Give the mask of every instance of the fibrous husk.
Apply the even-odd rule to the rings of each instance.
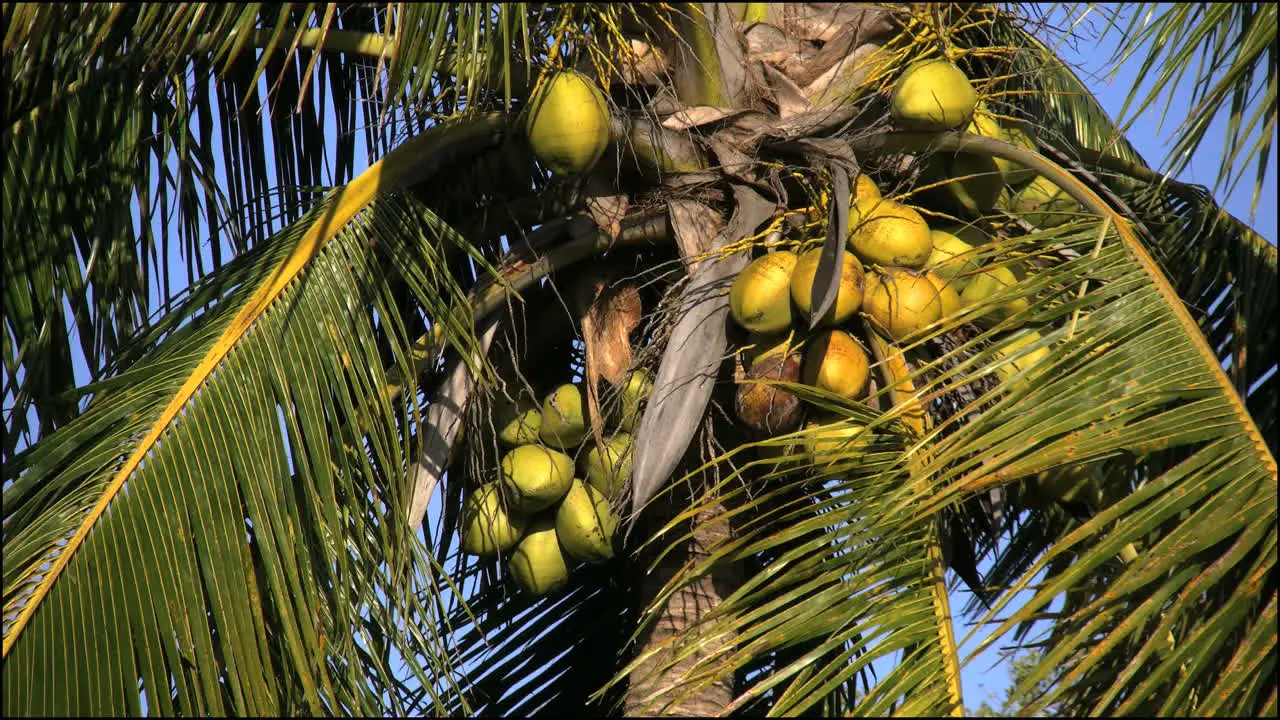
[[[757,358],[745,372],[744,381],[738,387],[735,406],[738,416],[747,426],[760,433],[775,435],[793,431],[799,426],[803,413],[799,398],[783,389],[755,381],[760,380],[799,382],[801,376],[803,357],[796,347],[788,347],[782,352],[766,354]]]

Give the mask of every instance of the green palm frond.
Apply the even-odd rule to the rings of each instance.
[[[1119,11],[1106,11],[1110,16],[1103,37],[1113,30],[1120,33],[1120,42],[1111,61],[1115,68],[1141,57],[1140,67],[1119,118],[1122,122],[1131,108],[1135,117],[1163,98],[1162,124],[1173,102],[1172,85],[1181,82],[1194,67],[1190,107],[1184,109],[1165,163],[1165,173],[1175,177],[1185,169],[1206,138],[1210,124],[1225,111],[1227,115],[1227,141],[1221,157],[1215,189],[1231,194],[1250,164],[1256,170],[1251,209],[1257,211],[1276,127],[1277,89],[1275,75],[1277,56],[1277,9],[1273,3],[1238,3],[1214,5],[1140,3],[1124,9],[1130,21],[1121,29]],[[1141,90],[1148,78],[1154,79],[1144,97]]]
[[[1223,211],[1205,189],[1180,183],[1152,170],[1123,137],[1122,130],[1110,119],[1084,84],[1035,37],[1006,17],[996,18],[986,33],[972,38],[1017,47],[1006,72],[1000,62],[988,63],[991,74],[1012,73],[1011,89],[1034,91],[1009,95],[998,103],[1014,116],[1032,120],[1047,142],[1118,195],[1146,232],[1150,249],[1201,326],[1242,396],[1248,395],[1248,404],[1265,437],[1273,440],[1278,381],[1275,375],[1256,385],[1274,366],[1276,336],[1271,319],[1280,303],[1275,281],[1276,248],[1247,225]]]
[[[392,104],[427,95],[432,87],[470,85],[477,75],[504,81],[513,70],[508,49],[528,44],[527,8],[503,8],[500,27],[488,18],[496,12],[491,4],[464,5],[456,18],[446,5],[400,5],[389,20],[385,10],[360,6],[165,5],[143,6],[123,4],[7,5],[4,56],[6,87],[4,235],[19,241],[17,261],[5,265],[5,389],[18,399],[6,422],[6,455],[27,434],[27,409],[36,408],[43,437],[80,412],[67,397],[74,387],[70,345],[77,337],[92,380],[98,379],[123,342],[150,315],[149,296],[172,297],[169,266],[173,227],[187,259],[187,284],[221,265],[224,241],[237,253],[260,242],[307,211],[309,199],[290,197],[273,208],[272,190],[342,184],[351,179],[360,135],[372,160],[425,127],[426,109],[403,117],[383,112]],[[502,97],[467,98],[464,113],[503,107]],[[394,80],[388,92],[380,88],[379,67]],[[460,54],[487,58],[486,64],[456,61]],[[429,71],[447,59],[453,63],[442,76]],[[126,209],[133,201],[142,210],[136,221]],[[416,29],[405,44],[404,27]],[[456,99],[446,116],[457,115]]]
[[[434,575],[413,565],[413,540],[402,522],[417,411],[414,391],[389,404],[383,348],[390,348],[393,369],[413,387],[408,334],[390,289],[388,267],[395,267],[444,340],[465,349],[476,339],[452,310],[467,301],[460,286],[439,268],[447,245],[468,249],[467,241],[399,189],[432,164],[431,155],[491,134],[502,125],[482,121],[434,130],[330,197],[296,224],[231,265],[222,285],[215,274],[177,313],[193,319],[160,339],[120,376],[134,381],[101,389],[86,413],[6,466],[4,624],[6,686],[25,689],[6,696],[11,714],[119,714],[137,708],[139,677],[149,702],[165,713],[402,713],[394,692],[389,699],[364,679],[392,674],[370,650],[374,641],[399,649],[420,677],[447,677],[451,670],[435,621],[424,623],[422,634],[403,634],[403,622],[437,617],[404,586]],[[74,626],[96,641],[78,655],[55,639]],[[61,675],[77,678],[69,692],[43,693],[39,684]],[[212,310],[193,312],[212,298]]]

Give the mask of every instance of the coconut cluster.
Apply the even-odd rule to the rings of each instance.
[[[784,387],[756,382],[763,380],[807,385],[857,403],[868,393],[871,364],[860,320],[891,344],[911,344],[972,308],[1003,296],[1008,299],[966,319],[988,328],[1031,306],[1027,299],[1012,296],[1031,270],[1017,259],[983,249],[994,240],[980,220],[998,207],[1046,228],[1066,221],[1080,208],[1056,186],[1015,162],[969,153],[938,154],[926,159],[920,179],[921,190],[909,201],[886,196],[870,175],[859,173],[849,188],[850,208],[837,299],[809,331],[813,286],[822,254],[823,227],[768,249],[742,269],[730,289],[730,316],[749,334],[740,349],[741,369],[736,408],[740,420],[760,436],[771,437],[795,431],[806,421],[805,404]],[[961,130],[1034,150],[1035,143],[1027,128],[1005,123],[984,105],[962,70],[943,59],[916,63],[902,72],[891,92],[890,113],[900,128],[921,131]],[[870,434],[861,426],[815,417],[811,447],[769,445],[768,456],[805,451],[849,460],[869,448]],[[1050,352],[1036,331],[1020,328],[997,356],[996,375],[1010,386],[1019,386]],[[931,227],[922,208],[959,218],[962,222]],[[810,220],[820,219],[826,195],[807,213]]]
[[[462,548],[466,553],[488,557],[506,556],[508,571],[520,587],[533,596],[542,596],[565,585],[574,562],[601,563],[613,557],[613,536],[619,520],[613,509],[631,472],[632,436],[653,383],[648,371],[637,368],[626,375],[619,389],[621,401],[602,449],[593,442],[586,411],[586,393],[580,384],[563,384],[549,392],[540,402],[501,403],[493,409],[498,438],[506,450],[495,478],[472,491],[465,502],[462,524]]]

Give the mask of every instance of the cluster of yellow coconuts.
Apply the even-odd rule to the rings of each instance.
[[[751,334],[743,354],[746,380],[765,379],[804,383],[852,401],[860,400],[868,390],[870,359],[853,323],[860,312],[878,334],[897,344],[911,342],[940,321],[1011,288],[1025,278],[1024,269],[1010,262],[981,262],[974,248],[991,240],[975,223],[931,228],[917,209],[885,196],[869,177],[859,174],[849,189],[851,203],[837,299],[812,333],[807,333],[812,285],[822,251],[820,239],[799,242],[794,249],[776,249],[754,260],[737,276],[730,290],[730,312],[735,322]],[[937,178],[956,178],[928,197],[963,215],[982,216],[999,203],[1044,228],[1067,221],[1079,207],[1051,183],[1012,162],[958,152],[953,158],[935,158],[931,170]],[[983,106],[965,74],[948,61],[934,60],[911,65],[894,85],[890,113],[903,128],[935,132],[957,128],[1031,148],[1035,144],[1021,128],[1003,128]],[[765,436],[795,431],[803,418],[798,399],[764,383],[740,384],[737,406],[739,419]],[[862,427],[846,425],[815,433],[816,443],[863,447],[870,440]],[[1009,382],[1049,353],[1040,347],[996,368],[999,375]],[[973,320],[988,327],[1029,307],[1026,299],[1014,297]],[[1006,357],[1040,341],[1039,333],[1023,329],[999,354]],[[818,456],[819,446],[807,449]]]
[[[620,386],[620,408],[608,418],[613,433],[605,438],[603,453],[595,446],[586,411],[586,395],[582,385],[570,383],[555,388],[540,402],[499,402],[493,413],[499,441],[508,449],[501,459],[498,479],[483,484],[466,498],[462,519],[462,547],[465,553],[489,557],[507,554],[507,567],[514,580],[531,596],[541,596],[560,588],[568,580],[571,560],[600,564],[613,556],[612,539],[618,520],[611,508],[631,473],[632,435],[640,417],[641,404],[652,390],[652,379],[646,370],[636,369],[625,376]]]

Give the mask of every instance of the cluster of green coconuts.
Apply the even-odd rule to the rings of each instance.
[[[585,392],[581,384],[564,384],[551,391],[540,403],[501,401],[493,410],[498,439],[507,450],[501,459],[498,479],[484,484],[467,496],[462,519],[462,547],[465,552],[485,557],[508,556],[507,567],[512,577],[527,592],[536,597],[556,590],[568,580],[571,560],[600,564],[613,556],[613,535],[619,520],[610,505],[617,500],[630,473],[633,432],[638,422],[642,405],[652,388],[652,378],[642,368],[625,375],[620,392],[620,407],[607,419],[612,431],[603,444],[603,452],[596,446],[587,417]]]
[[[866,395],[871,362],[851,323],[859,311],[888,339],[902,343],[939,320],[1018,283],[1020,270],[1006,263],[983,266],[968,254],[990,238],[974,225],[931,229],[917,210],[884,196],[870,178],[860,174],[850,188],[850,223],[837,300],[811,336],[797,329],[811,308],[810,290],[821,252],[819,240],[800,244],[796,251],[776,250],[751,262],[734,281],[730,294],[730,315],[752,335],[744,353],[748,377],[799,381],[854,401]],[[618,522],[610,508],[630,472],[631,436],[653,379],[640,369],[623,380],[621,411],[602,454],[590,436],[582,386],[563,384],[537,405],[499,408],[499,438],[509,449],[501,461],[500,479],[481,486],[468,497],[463,518],[463,551],[482,556],[509,554],[509,572],[530,595],[545,595],[567,582],[570,558],[595,564],[613,556],[612,536]],[[599,161],[609,142],[609,112],[604,96],[590,79],[573,71],[552,72],[536,89],[520,118],[534,156],[555,176],[584,175]],[[956,178],[925,197],[957,215],[980,216],[999,206],[1044,229],[1067,222],[1080,208],[1054,184],[1006,160],[960,153],[932,157],[925,179]],[[936,132],[964,127],[968,132],[1034,148],[1032,141],[1021,129],[1002,126],[982,105],[964,72],[946,60],[926,60],[907,67],[893,88],[890,113],[901,128]],[[737,408],[741,420],[758,431],[772,435],[794,431],[803,416],[796,401],[768,386],[749,382],[739,388]],[[814,455],[865,447],[871,439],[863,427],[844,425],[814,432],[806,450]],[[999,369],[1007,380],[1049,352],[1043,348]],[[978,320],[993,323],[1025,308],[1026,301],[1017,298]],[[1011,353],[1041,339],[1030,331],[1004,352]],[[795,452],[794,446],[771,453]],[[818,418],[810,426],[828,425]]]
[[[793,250],[776,249],[754,260],[736,277],[730,291],[730,311],[735,322],[750,333],[743,355],[747,378],[800,382],[855,402],[868,392],[870,359],[854,325],[860,310],[878,334],[896,343],[909,342],[935,323],[1010,288],[1025,278],[1025,270],[1010,262],[981,263],[972,252],[992,239],[975,224],[931,228],[917,209],[883,196],[871,178],[858,174],[850,188],[849,226],[837,299],[812,332],[807,331],[813,279],[821,256],[821,237],[800,241]],[[1079,207],[1051,183],[1008,161],[958,153],[934,156],[924,174],[926,183],[952,178],[925,197],[955,216],[981,216],[999,204],[1043,228],[1067,222]],[[1032,148],[1033,142],[1020,129],[1002,127],[983,107],[967,77],[954,65],[941,59],[910,65],[894,85],[890,113],[901,128],[933,132],[958,129]],[[740,419],[761,434],[772,436],[796,430],[802,418],[799,402],[775,387],[751,382],[740,387],[737,408]],[[817,457],[835,450],[848,451],[864,448],[871,439],[862,426],[836,425],[813,433],[808,452]],[[1043,347],[998,367],[998,374],[1008,382],[1049,353]],[[1027,301],[1018,297],[975,320],[988,327],[1028,307]],[[1037,332],[1023,332],[1000,354],[1006,357],[1042,339]],[[810,428],[826,427],[831,422],[815,417]],[[794,452],[793,447],[763,453]]]

